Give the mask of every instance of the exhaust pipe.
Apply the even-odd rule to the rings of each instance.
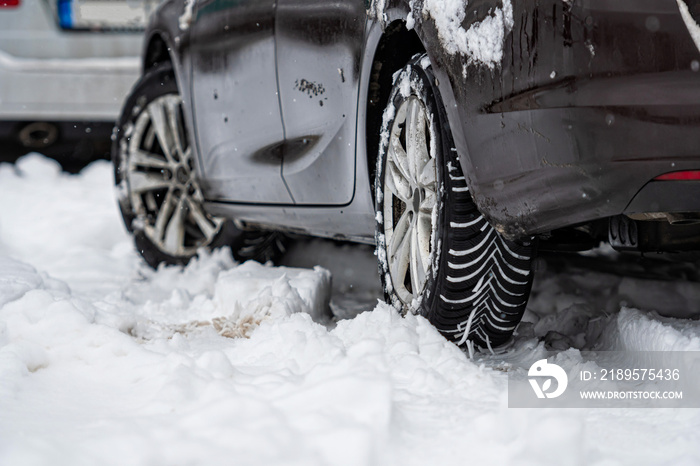
[[[700,213],[693,213],[668,213],[667,218],[668,222],[672,225],[691,225],[700,223]]]
[[[672,225],[691,225],[700,223],[700,212],[679,212],[675,213],[669,212],[654,212],[650,213],[643,213],[625,214],[629,219],[640,221],[660,221],[665,220]]]
[[[58,140],[59,134],[59,128],[54,124],[46,122],[34,122],[25,126],[19,131],[18,135],[20,143],[26,148],[31,149],[43,149],[52,145]]]

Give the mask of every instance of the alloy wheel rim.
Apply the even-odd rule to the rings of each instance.
[[[194,170],[194,161],[184,125],[181,97],[177,94],[166,94],[151,101],[139,115],[134,124],[128,146],[126,175],[130,201],[140,227],[148,239],[162,251],[172,256],[184,256],[193,255],[197,249],[211,244],[224,223],[224,218],[208,215],[203,207],[204,198]]]
[[[393,288],[404,305],[413,307],[415,299],[421,296],[432,270],[433,251],[435,239],[438,191],[436,161],[430,150],[429,120],[425,106],[417,97],[411,96],[402,103],[397,112],[390,134],[384,180],[383,218],[387,260]]]

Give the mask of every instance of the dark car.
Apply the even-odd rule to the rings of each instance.
[[[489,349],[507,342],[524,313],[532,281],[535,250],[589,250],[603,240],[620,249],[643,251],[688,251],[700,247],[700,55],[700,2],[693,0],[584,0],[496,1],[390,0],[174,0],[165,2],[152,18],[147,33],[142,76],[126,102],[114,136],[113,153],[121,214],[148,264],[187,262],[199,248],[231,246],[237,259],[269,260],[277,254],[284,231],[375,244],[387,300],[403,311],[423,314],[452,342]]]

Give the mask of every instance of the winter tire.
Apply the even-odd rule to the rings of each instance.
[[[230,245],[237,260],[253,259],[264,262],[275,258],[283,250],[282,237],[276,233],[243,230],[227,219],[210,215],[204,208],[204,199],[195,170],[193,153],[183,115],[182,102],[171,65],[165,64],[146,73],[135,85],[124,106],[113,136],[112,154],[119,205],[127,229],[133,234],[136,247],[147,263],[155,268],[159,263],[173,264],[185,264],[202,248],[213,249]]]
[[[414,59],[398,73],[384,114],[378,155],[376,185],[377,252],[382,282],[387,300],[403,312],[422,314],[449,340],[473,350],[474,346],[491,349],[508,341],[524,313],[531,287],[534,246],[531,241],[518,242],[506,240],[481,215],[471,197],[458,157],[428,58],[424,55]]]

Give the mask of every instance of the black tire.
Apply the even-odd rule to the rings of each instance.
[[[468,347],[493,348],[504,344],[510,339],[524,312],[532,285],[532,265],[535,249],[534,241],[509,241],[501,237],[478,210],[471,196],[460,165],[445,112],[427,55],[415,57],[397,76],[384,114],[375,185],[377,218],[377,252],[381,277],[387,301],[403,313],[411,312],[423,315],[449,340]],[[418,238],[410,244],[425,244],[420,238],[425,235],[428,207],[431,221],[429,256],[419,247],[426,260],[409,261],[405,274],[401,254],[406,255],[402,245],[410,233]],[[422,139],[418,136],[422,124],[424,128],[426,149],[413,165],[409,163],[411,156],[405,155],[406,166],[421,174],[412,181],[399,166],[401,154],[418,153]],[[434,162],[436,200],[432,209],[430,199],[434,188],[420,180],[430,180]],[[408,221],[403,216],[412,212],[410,223],[415,220],[415,230],[400,237]],[[418,114],[417,107],[425,110],[423,119],[409,117]],[[399,198],[412,192],[409,202]],[[412,245],[408,257],[417,256]],[[409,184],[408,190],[396,187],[405,185],[404,181]],[[427,261],[428,269],[420,269]]]
[[[127,99],[113,134],[112,159],[119,207],[127,230],[133,234],[136,248],[150,266],[157,267],[160,263],[185,265],[196,253],[199,248],[215,249],[227,246],[231,247],[235,260],[242,261],[250,259],[264,262],[277,259],[284,249],[284,238],[281,233],[242,229],[229,219],[212,216],[204,210],[204,200],[194,168],[193,153],[189,143],[189,132],[185,129],[180,96],[171,64],[167,63],[146,72],[135,85]],[[162,134],[157,131],[156,118],[161,122]]]

